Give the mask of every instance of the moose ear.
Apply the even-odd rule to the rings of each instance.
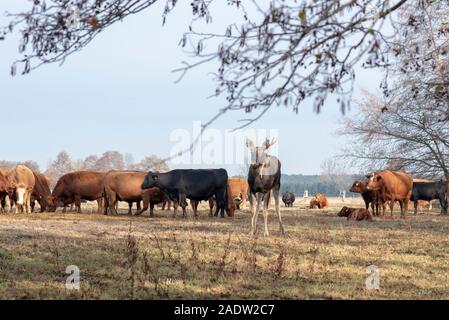
[[[247,138],[246,137],[245,142],[246,146],[251,149],[254,148],[254,143],[251,139]]]
[[[271,143],[268,138],[267,140],[266,138],[265,145],[265,149],[267,149],[273,145],[277,142],[277,139],[276,138],[272,138]]]
[[[157,174],[153,174],[152,177],[153,180],[157,181],[158,179],[158,175]]]

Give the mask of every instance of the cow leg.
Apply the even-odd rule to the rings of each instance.
[[[448,212],[448,204],[447,200],[445,196],[440,196],[439,199],[441,210],[440,214],[447,214]]]
[[[154,202],[150,202],[150,217],[154,217],[154,208],[155,204]]]
[[[211,198],[208,199],[210,211],[209,212],[209,217],[212,217],[213,216],[214,200]]]
[[[139,200],[136,204],[137,208],[138,211],[142,210],[141,203]]]
[[[198,214],[197,216],[197,210],[199,202],[200,201],[197,201],[191,200],[191,205],[194,213],[194,217],[197,218]]]
[[[418,200],[414,199],[413,204],[414,202],[414,215],[418,215],[417,214]]]
[[[149,194],[145,194],[144,192],[142,199],[143,204],[143,208],[141,208],[138,212],[139,215],[148,210],[150,201],[150,197]],[[140,205],[140,200],[138,203],[139,207]]]
[[[283,225],[280,209],[280,190],[273,190],[273,194],[275,201],[275,210],[278,217],[279,225],[281,234],[284,235],[285,235],[285,231]]]
[[[186,212],[186,208],[188,204],[187,205],[186,196],[185,194],[181,194],[179,197],[179,205],[181,206],[183,213],[183,214],[184,219],[187,215]]]
[[[390,203],[389,203],[391,215],[391,217],[393,217],[393,213],[394,205],[395,200],[393,199],[391,199]]]
[[[407,197],[406,200],[403,200],[399,201],[401,209],[401,218],[405,219],[406,215],[407,210],[408,212],[408,207],[409,197]]]
[[[75,202],[75,205],[77,213],[82,213],[81,210],[81,196],[77,194],[76,194],[74,198]]]
[[[97,213],[100,214],[104,211],[103,208],[104,204],[104,200],[102,196],[101,198],[97,199]]]
[[[30,201],[30,210],[32,214],[34,211],[35,205],[35,201]]]
[[[243,193],[241,197],[242,201],[241,203],[242,207],[242,210],[246,210],[247,206],[247,194]]]
[[[132,206],[133,204],[130,200],[128,203],[129,208],[128,213],[128,215],[132,215]]]

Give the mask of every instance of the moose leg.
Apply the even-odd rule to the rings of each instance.
[[[254,235],[256,231],[256,226],[254,222],[256,214],[257,214],[255,202],[257,201],[256,196],[256,195],[252,193],[249,195],[251,214],[252,212],[251,223],[251,235]]]
[[[269,199],[270,201],[269,197],[264,197],[263,202],[263,206],[262,211],[263,209],[264,225],[264,236],[267,237],[269,236],[268,225],[268,213]]]
[[[278,217],[279,223],[280,231],[282,235],[285,235],[285,231],[283,225],[280,209],[280,190],[275,190],[274,189],[273,194],[275,201],[275,207],[276,213]]]

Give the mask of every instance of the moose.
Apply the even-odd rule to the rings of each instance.
[[[283,236],[285,234],[280,211],[280,190],[281,168],[281,164],[277,157],[266,154],[266,150],[276,143],[276,139],[274,137],[272,140],[266,139],[265,143],[260,147],[256,147],[253,141],[246,137],[246,146],[250,149],[251,155],[251,163],[248,174],[249,194],[250,205],[252,214],[251,227],[251,234],[255,236],[257,227],[257,220],[260,209],[261,202],[263,201],[263,211],[265,231],[264,232],[264,236],[269,236],[268,225],[267,227],[268,214],[267,210],[270,202],[270,196],[271,192],[275,201],[275,209],[278,216],[280,231]]]

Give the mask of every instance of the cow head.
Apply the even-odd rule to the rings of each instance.
[[[237,196],[233,198],[235,206],[237,207],[235,208],[240,208],[240,206],[242,202],[242,198],[239,194],[239,196]]]
[[[58,206],[63,206],[62,201],[58,201],[58,199],[57,198],[53,196],[50,196],[46,198],[47,204],[47,208],[45,209],[49,212],[55,212]]]
[[[158,186],[157,185],[158,179],[159,179],[159,175],[150,171],[145,177],[145,178],[141,186],[142,189],[147,189]]]
[[[339,217],[345,217],[349,216],[350,212],[350,209],[348,207],[344,206],[340,211],[338,214]]]
[[[362,181],[358,180],[356,180],[353,184],[351,188],[350,187],[350,192],[359,193],[365,192],[366,190],[366,183]]]
[[[367,186],[366,186],[368,190],[378,190],[380,189],[383,182],[382,177],[381,175],[376,172],[366,176],[368,180]]]

